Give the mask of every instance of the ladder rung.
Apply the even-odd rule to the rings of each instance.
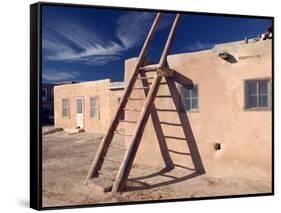
[[[119,122],[133,123],[137,123],[137,121],[123,120],[119,120]]]
[[[141,112],[141,110],[137,109],[133,109],[125,108],[122,110],[127,111],[132,111],[137,112]]]
[[[156,98],[172,98],[172,96],[170,95],[160,95],[156,96]]]
[[[126,148],[118,145],[112,144],[110,144],[110,146],[118,149],[125,150],[126,150]]]
[[[153,79],[155,77],[138,77],[135,79]]]
[[[125,134],[118,131],[114,131],[114,133],[119,135],[126,136],[133,136],[131,135]]]
[[[154,72],[158,70],[156,69],[147,69],[149,70],[144,70],[144,72]]]
[[[99,175],[107,176],[108,177],[112,180],[115,180],[115,178],[111,175],[107,173],[101,172],[100,170],[98,171]]]
[[[162,82],[160,83],[158,84],[160,85],[167,85],[167,82]],[[148,82],[148,84],[152,84],[154,82]]]
[[[104,156],[104,160],[105,160],[117,163],[121,164],[122,162],[111,158],[105,157]]]
[[[159,67],[159,65],[157,64],[152,64],[154,65],[149,65],[142,67],[139,68],[139,70],[146,71],[156,71]]]
[[[143,98],[127,98],[127,100],[146,100]]]
[[[131,89],[149,89],[149,87],[134,87]]]

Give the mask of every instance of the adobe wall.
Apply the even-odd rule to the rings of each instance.
[[[122,98],[123,96],[124,90],[123,88],[120,88],[116,89],[110,89],[109,94],[109,109],[111,121],[113,119],[117,110],[119,106],[119,102]],[[126,131],[124,129],[124,123],[120,123],[118,126],[118,129],[123,131],[122,132]]]
[[[85,131],[94,132],[105,132],[108,127],[110,119],[109,102],[109,91],[107,88],[110,82],[111,81],[108,79],[90,82],[85,82],[74,84],[60,85],[54,87],[54,97],[55,119],[55,126],[60,127],[67,129],[76,129],[76,97],[83,97],[84,101],[84,127]],[[97,96],[98,98],[98,103],[99,113],[98,118],[90,118],[90,97]],[[70,101],[70,113],[68,117],[62,117],[62,112],[61,99],[63,98],[68,98]]]
[[[248,111],[244,109],[244,81],[248,79],[271,78],[272,66],[272,54],[271,39],[254,43],[244,44],[232,44],[220,45],[213,49],[199,52],[172,55],[168,56],[168,64],[175,72],[174,76],[168,83],[163,78],[155,103],[156,112],[153,113],[153,123],[150,115],[136,158],[135,163],[154,165],[162,167],[172,160],[173,164],[182,167],[204,171],[206,175],[219,177],[228,176],[256,179],[271,179],[272,137],[272,127],[271,110],[263,111]],[[180,85],[188,84],[192,82],[198,85],[199,95],[199,112],[179,112],[180,103],[178,89]],[[136,61],[136,57],[125,61],[125,81],[127,81]],[[228,62],[218,57],[218,52],[223,49],[233,55],[234,61]],[[131,101],[129,106],[141,109],[142,101]],[[125,118],[133,120],[137,118],[137,113],[127,113]],[[144,97],[143,91],[134,91],[133,96],[138,97]],[[126,131],[129,133],[133,131],[133,124],[128,124]],[[221,143],[221,150],[214,150],[215,143]]]

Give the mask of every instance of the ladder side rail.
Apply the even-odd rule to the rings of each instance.
[[[122,163],[119,170],[115,181],[112,190],[112,192],[120,192],[124,188],[129,175],[129,173],[133,164],[134,159],[144,131],[145,125],[147,122],[152,104],[155,98],[159,88],[162,76],[156,75],[150,90],[149,91],[141,112],[139,121],[138,122],[129,146],[126,152]]]
[[[130,144],[126,153],[123,161],[118,172],[117,177],[112,188],[112,192],[118,192],[122,191],[126,184],[134,159],[144,131],[149,115],[152,105],[153,101],[154,101],[158,91],[162,76],[156,74],[153,82],[149,91],[141,112],[140,118],[138,122]],[[159,67],[162,68],[165,64],[168,52],[175,34],[178,23],[179,22],[180,14],[177,14],[174,21],[170,31],[163,51],[160,60]]]
[[[160,59],[159,66],[161,68],[163,68],[165,65],[168,53],[169,50],[175,34],[176,30],[177,27],[179,22],[180,16],[180,14],[178,13],[175,18],[168,37],[164,48]]]
[[[132,88],[136,80],[136,75],[138,74],[138,70],[140,66],[141,66],[145,59],[145,56],[151,44],[151,42],[153,38],[157,28],[160,22],[161,13],[157,13],[157,14],[151,28],[145,41],[137,62],[128,82],[128,84],[125,89],[123,96],[120,102],[120,104],[110,125],[99,147],[95,156],[95,158],[91,165],[91,166],[86,178],[85,183],[86,184],[91,177],[95,177],[98,176],[98,171],[101,167],[103,162],[103,157],[107,152],[109,147],[109,143],[112,139],[114,134],[113,131],[117,128],[119,115],[121,114],[123,109],[127,102],[127,97],[131,94]]]

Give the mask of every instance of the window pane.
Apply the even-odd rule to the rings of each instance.
[[[247,83],[247,92],[248,96],[250,94],[257,94],[257,81],[250,81],[248,82]]]
[[[190,111],[192,109],[198,109],[198,86],[196,85],[183,85],[185,86],[181,87],[181,92],[180,90],[183,106],[185,110],[186,111]]]
[[[95,108],[91,108],[90,112],[90,116],[93,117],[97,117],[97,109]]]
[[[90,117],[97,117],[97,97],[93,97],[91,98],[90,99]]]
[[[191,102],[190,104],[191,100],[189,99],[185,99],[184,101],[184,105],[185,111],[190,111],[191,107]]]
[[[191,94],[190,89],[185,87],[184,90],[184,98],[190,98],[191,96]]]
[[[268,99],[267,95],[259,95],[259,107],[267,107],[268,105]]]
[[[257,107],[257,96],[248,96],[248,107]]]
[[[193,98],[192,101],[192,109],[198,109],[198,102],[197,98]]]
[[[92,97],[94,98],[90,98],[90,103],[91,107],[96,107],[96,99],[98,98]]]
[[[246,84],[246,96],[247,104],[246,104],[248,108],[257,107],[268,107],[269,105],[268,100],[269,102],[269,90],[268,92],[269,81],[267,80],[258,80],[254,81],[247,81]]]
[[[259,94],[267,94],[268,86],[268,81],[259,81]]]
[[[183,110],[185,110],[185,99],[187,90],[186,89],[183,85],[181,88],[180,86],[180,96]]]
[[[77,113],[82,113],[82,99],[78,99],[76,100],[77,102]]]
[[[195,98],[197,97],[197,85],[196,87],[195,84],[191,90],[192,97]]]
[[[68,106],[68,99],[62,99],[62,104],[63,108],[69,107]]]
[[[64,117],[68,116],[68,112],[67,108],[63,108],[62,111],[62,116]]]
[[[68,115],[68,99],[62,99],[62,115],[63,117],[67,117]]]
[[[180,87],[180,95],[183,100],[185,96],[185,89],[182,85],[182,87]]]
[[[96,104],[96,98],[91,98],[91,102],[92,106],[95,106]]]

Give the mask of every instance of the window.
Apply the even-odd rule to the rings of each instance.
[[[83,112],[83,99],[81,98],[77,98],[76,101],[76,113],[78,114],[82,114]]]
[[[68,99],[64,98],[63,100],[62,98],[62,116],[64,117],[68,117],[69,115],[69,104]]]
[[[47,88],[42,88],[42,100],[46,101],[47,99]]]
[[[91,97],[90,100],[90,117],[98,118],[98,98],[96,97]]]
[[[250,81],[246,81],[246,86],[245,90],[246,94],[246,107],[247,109],[266,108],[270,107],[269,84],[269,80],[248,80]]]
[[[198,109],[198,86],[196,85],[186,85],[181,87],[180,92],[182,103],[182,104],[184,111],[197,111]]]

